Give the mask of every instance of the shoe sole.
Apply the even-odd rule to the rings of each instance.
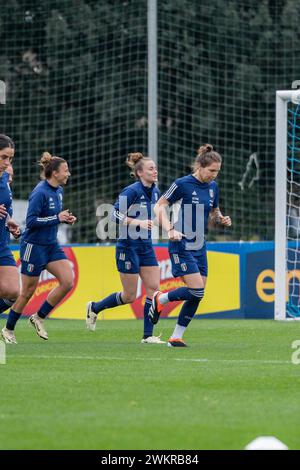
[[[153,325],[157,324],[158,321],[160,317],[161,312],[158,312],[157,307],[157,301],[156,301],[158,294],[156,294],[153,299],[153,302],[149,310],[149,314],[148,315],[150,320]],[[153,304],[154,302],[154,306],[153,308]]]
[[[165,341],[157,342],[150,342],[152,343],[142,340],[141,339],[141,344],[166,344],[166,343]]]
[[[174,347],[172,348],[176,347],[174,348],[178,347],[180,348],[185,347],[189,347],[184,343],[177,342],[175,343],[174,341],[173,345],[171,342],[168,342],[168,347]]]
[[[91,331],[95,331],[96,329],[96,323],[93,325],[89,324],[88,322],[89,316],[91,312],[92,301],[91,301],[87,303],[86,311],[87,309],[86,316],[86,328]]]
[[[28,321],[28,322],[35,330],[37,334],[40,338],[44,340],[48,340],[48,337],[45,337],[43,336],[39,333],[37,328],[35,324],[31,319],[31,317]]]

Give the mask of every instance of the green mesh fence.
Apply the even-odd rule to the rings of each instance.
[[[117,1],[93,2],[75,1],[13,2],[9,1],[0,13],[0,79],[6,80],[8,89],[6,106],[1,107],[0,129],[13,137],[16,143],[14,198],[26,199],[31,189],[38,180],[39,174],[36,163],[42,151],[47,150],[66,159],[69,163],[72,175],[69,186],[66,190],[65,203],[79,219],[72,232],[72,242],[96,242],[96,208],[100,203],[113,201],[122,186],[131,182],[124,163],[128,151],[147,151],[147,131],[145,118],[147,114],[147,18],[147,2],[139,0],[132,2]]]
[[[147,152],[147,0],[81,0],[39,1],[9,0],[0,4],[0,79],[7,82],[7,103],[1,107],[0,129],[13,137],[16,143],[14,196],[19,199],[25,199],[38,178],[37,160],[43,149],[62,156],[69,161],[73,177],[66,192],[66,203],[78,217],[78,224],[72,231],[72,242],[97,242],[95,209],[101,202],[112,202],[122,187],[131,181],[123,162],[129,151]],[[158,0],[158,92],[159,108],[158,121],[160,186],[163,191],[176,178],[188,173],[197,147],[208,141],[224,156],[224,163],[218,180],[221,191],[220,206],[224,213],[232,216],[233,229],[210,231],[210,237],[220,239],[274,239],[275,89],[289,89],[293,80],[300,79],[300,3],[296,0],[265,1],[261,0]]]
[[[240,1],[204,0],[197,2],[186,0],[175,0],[171,2],[159,2],[159,95],[160,105],[159,154],[164,163],[161,169],[161,179],[164,183],[188,171],[192,159],[200,143],[211,142],[222,155],[225,161],[218,179],[221,192],[220,205],[224,212],[231,215],[233,222],[232,230],[222,230],[210,232],[210,238],[243,239],[274,239],[275,105],[275,90],[290,88],[292,81],[300,75],[299,58],[299,25],[294,15],[298,16],[300,4],[295,1]]]

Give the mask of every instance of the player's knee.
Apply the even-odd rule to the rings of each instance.
[[[154,293],[159,290],[159,284],[152,286],[147,288],[146,290],[146,294],[148,298],[153,298]]]
[[[20,293],[20,291],[18,287],[16,287],[12,289],[10,294],[9,297],[9,301],[13,302],[13,304],[18,297]]]
[[[74,282],[73,278],[71,279],[64,280],[61,284],[61,286],[65,292],[68,292],[72,290],[74,286]]]
[[[11,284],[7,282],[2,282],[0,286],[0,294],[1,298],[3,298],[16,299],[19,295],[19,286]]]
[[[129,293],[124,292],[123,294],[122,292],[122,299],[124,303],[125,304],[132,303],[134,302],[136,298],[136,294],[133,292],[127,292]]]

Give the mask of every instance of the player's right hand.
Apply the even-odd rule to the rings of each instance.
[[[168,236],[171,241],[179,241],[183,238],[183,234],[180,232],[174,229],[172,229],[168,231]]]
[[[68,223],[70,216],[70,212],[67,208],[67,210],[65,210],[59,213],[58,217],[60,222],[63,223]]]
[[[145,220],[141,221],[139,225],[140,227],[141,228],[147,230],[151,230],[153,227],[153,221],[151,220]]]

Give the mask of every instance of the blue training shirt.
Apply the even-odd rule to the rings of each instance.
[[[0,178],[0,205],[4,204],[6,211],[11,218],[12,215],[12,194],[9,183],[9,173],[4,172]],[[2,218],[0,221],[0,246],[6,246],[9,240],[8,235],[6,224],[7,222],[7,218]]]
[[[204,220],[202,218],[202,225],[204,229],[204,234],[207,233],[209,215],[210,211],[219,206],[219,191],[217,183],[214,181],[207,183],[200,182],[197,178],[192,175],[188,175],[178,179],[173,183],[163,196],[172,205],[176,203],[178,205],[174,222],[175,228],[185,235],[180,244],[184,249],[187,241],[195,241],[195,236],[194,238],[190,236],[191,232],[196,232],[197,227],[196,222],[196,214],[199,210],[199,206],[201,203],[203,212],[202,213]],[[168,243],[171,245],[179,242],[170,242]]]
[[[29,200],[29,205],[26,218],[26,228],[22,236],[22,240],[29,243],[33,243],[43,245],[55,244],[57,241],[57,236],[58,226],[60,222],[58,216],[62,210],[63,196],[63,189],[60,185],[56,188],[52,186],[45,180],[38,183],[30,195]]]
[[[140,180],[123,189],[114,205],[114,211],[113,215],[115,220],[120,226],[120,233],[118,243],[126,246],[136,244],[146,243],[147,244],[152,243],[151,236],[151,230],[140,229],[139,227],[127,226],[122,225],[122,223],[127,216],[134,219],[138,218],[142,220],[153,220],[154,216],[153,211],[154,206],[160,197],[160,191],[154,183],[151,187],[145,187]]]

